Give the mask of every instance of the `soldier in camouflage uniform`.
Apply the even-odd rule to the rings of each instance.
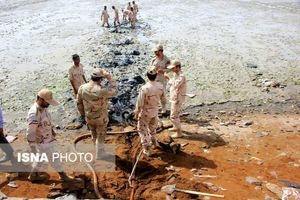
[[[138,131],[141,138],[141,142],[144,148],[144,152],[146,155],[150,155],[150,144],[152,144],[155,148],[156,144],[156,132],[158,115],[159,103],[161,100],[165,100],[165,93],[163,85],[159,82],[156,82],[155,80],[157,76],[157,72],[154,66],[150,66],[147,71],[147,76],[149,81],[140,89],[136,105],[135,114],[135,119],[138,120]]]
[[[182,137],[182,134],[180,120],[179,116],[182,104],[184,103],[186,94],[186,79],[184,75],[181,70],[181,64],[179,60],[172,60],[170,65],[168,67],[171,71],[175,73],[175,74],[174,78],[170,79],[170,78],[166,73],[165,76],[169,80],[168,84],[170,85],[170,94],[171,110],[170,117],[171,121],[173,124],[173,130],[176,130],[176,133],[171,136],[175,138],[180,137]]]
[[[85,117],[87,123],[92,133],[92,139],[95,144],[96,142],[96,148],[97,158],[100,160],[101,156],[105,157],[104,149],[103,147],[104,139],[106,132],[108,121],[109,121],[108,116],[108,98],[115,96],[118,92],[115,79],[112,79],[110,73],[106,72],[100,68],[96,68],[92,73],[90,82],[80,86],[78,94],[78,100],[77,104],[80,114]],[[109,81],[110,87],[109,89],[104,86],[100,85],[104,77]]]
[[[164,73],[170,72],[169,71],[167,68],[167,67],[170,63],[170,61],[168,57],[164,55],[163,50],[163,46],[160,44],[159,44],[153,49],[152,49],[155,54],[155,58],[152,59],[151,64],[153,66],[155,66],[157,73],[156,81],[161,83],[163,85],[164,91],[165,93],[166,89],[166,86],[167,82],[165,76],[164,78]],[[162,109],[162,113],[166,113],[166,100],[161,100]]]

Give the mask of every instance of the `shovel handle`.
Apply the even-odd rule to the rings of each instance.
[[[187,190],[181,189],[179,189],[175,188],[175,191],[182,192],[190,194],[200,195],[207,196],[217,197],[224,198],[224,195],[220,195],[207,193],[200,192]]]

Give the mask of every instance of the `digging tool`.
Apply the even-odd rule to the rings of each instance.
[[[208,196],[217,197],[224,198],[224,195],[220,195],[214,194],[206,193],[195,191],[180,189],[176,188],[176,184],[172,184],[174,185],[167,185],[162,187],[162,191],[167,192],[169,194],[173,193],[175,191],[181,192],[189,194],[199,195]]]
[[[130,188],[131,186],[132,188],[132,177],[135,171],[136,167],[141,155],[142,155],[143,149],[142,149],[137,157],[135,164],[130,175],[129,179],[128,180]]]

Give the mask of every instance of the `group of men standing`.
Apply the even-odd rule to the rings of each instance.
[[[174,60],[170,61],[163,53],[163,46],[159,44],[153,50],[155,56],[147,70],[146,74],[148,81],[140,90],[135,111],[135,119],[138,120],[138,131],[141,138],[141,142],[143,146],[143,152],[147,155],[151,155],[150,147],[156,147],[156,131],[159,118],[158,119],[159,103],[162,107],[162,113],[166,113],[166,90],[167,80],[170,87],[170,96],[171,108],[170,119],[173,125],[172,131],[173,130],[177,132],[171,136],[174,138],[182,137],[181,126],[179,116],[181,107],[185,99],[186,93],[186,80],[181,70],[181,64],[179,60]],[[172,71],[176,75],[171,79],[168,73]]]
[[[131,24],[131,26],[135,26],[135,24],[137,20],[138,7],[134,0],[133,2],[132,0],[132,6],[130,1],[129,3],[128,1],[128,5],[126,9],[122,9],[123,16],[123,20],[127,20],[128,19]],[[103,20],[102,27],[104,27],[105,23],[108,27],[110,26],[108,21],[109,17],[107,10],[107,6],[104,6],[104,10],[102,11],[101,18],[102,22]],[[114,25],[120,24],[119,14],[118,9],[114,6],[112,6],[112,8],[114,11]]]
[[[167,80],[170,87],[170,93],[171,111],[170,118],[173,125],[173,129],[177,132],[171,137],[182,137],[179,115],[181,106],[185,99],[186,87],[186,81],[181,69],[181,63],[177,60],[170,61],[164,54],[162,45],[157,45],[153,50],[155,57],[151,62],[146,72],[148,82],[140,89],[136,105],[135,114],[135,118],[138,122],[138,130],[144,150],[145,155],[151,155],[150,146],[156,146],[156,131],[158,120],[159,105],[161,104],[162,108],[162,113],[166,113],[166,90]],[[92,140],[96,147],[96,155],[97,159],[106,159],[109,155],[105,153],[103,145],[108,123],[108,99],[116,95],[118,92],[116,80],[111,77],[110,73],[100,68],[95,68],[91,75],[91,79],[88,83],[85,77],[79,55],[76,54],[72,56],[74,64],[69,70],[69,79],[73,89],[79,113],[86,122],[92,133]],[[32,152],[45,152],[50,155],[54,151],[53,147],[57,142],[55,138],[56,134],[49,110],[47,109],[50,105],[55,106],[59,103],[54,99],[51,91],[47,89],[42,89],[37,94],[36,102],[32,106],[29,111],[27,117],[27,132],[26,137]],[[33,163],[32,170],[28,178],[31,181],[37,181],[46,179],[46,175],[38,172],[39,163]],[[63,172],[63,167],[61,163],[54,162],[50,165],[59,173],[60,178],[65,181],[73,179]],[[13,149],[9,146],[3,149],[7,155],[1,158],[0,162],[4,162],[10,160],[14,162],[15,160],[12,153]],[[8,143],[5,138],[3,132],[3,123],[1,109],[0,112],[0,143]],[[108,79],[109,87],[101,85],[104,78]],[[176,75],[172,78],[167,74],[172,71]]]
[[[159,44],[152,49],[155,55],[146,71],[148,82],[140,89],[136,105],[135,114],[135,118],[138,122],[138,130],[144,150],[144,154],[151,155],[150,146],[156,147],[156,130],[159,119],[158,114],[160,104],[162,114],[166,114],[166,86],[170,85],[170,100],[171,106],[170,119],[173,125],[172,130],[177,132],[171,136],[177,138],[182,136],[181,126],[179,117],[182,104],[184,103],[186,94],[186,80],[181,68],[181,64],[179,60],[170,60],[164,53],[163,45]],[[108,98],[115,96],[118,92],[115,79],[111,78],[110,74],[102,69],[96,68],[91,75],[91,80],[87,84],[83,73],[83,69],[79,57],[76,53],[73,57],[74,64],[69,71],[69,78],[74,91],[74,95],[77,100],[77,106],[80,113],[81,117],[85,119],[92,133],[93,141],[96,145],[97,158],[106,157],[101,144],[103,144],[108,122],[108,110],[107,106]],[[110,87],[101,86],[101,82],[105,78],[108,80]],[[167,74],[174,71],[174,77],[172,78]]]

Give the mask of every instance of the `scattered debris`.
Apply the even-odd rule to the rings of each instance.
[[[6,136],[6,140],[10,143],[11,143],[18,138],[14,136]]]
[[[193,168],[189,171],[194,172],[198,171],[197,170],[196,168]]]
[[[271,176],[272,174],[277,180],[278,178],[278,176],[276,172],[274,171],[270,172]]]
[[[217,176],[211,175],[200,175],[196,174],[193,176],[200,178],[217,178]]]
[[[299,189],[300,189],[300,185],[293,182],[280,180],[278,182],[288,187]]]
[[[55,200],[77,200],[77,196],[75,194],[71,193],[72,194],[67,194],[63,196],[55,198]]]
[[[197,95],[193,94],[190,94],[188,93],[185,95],[191,98],[193,98]]]
[[[267,195],[265,196],[265,200],[276,200],[274,198]]]
[[[8,197],[3,193],[0,191],[0,200],[5,199]]]
[[[173,173],[172,175],[170,175],[167,179],[168,182],[170,182],[174,181],[176,177],[175,176]]]
[[[74,130],[79,129],[83,127],[83,124],[80,122],[73,122],[75,123],[71,123],[66,126],[66,129],[69,130]]]
[[[247,62],[246,67],[251,68],[257,68],[258,66],[254,64],[248,63]]]
[[[168,171],[175,171],[174,166],[172,165],[170,167],[166,167],[164,168]]]
[[[256,178],[248,176],[247,175],[246,180],[247,182],[251,184],[258,185],[256,186],[261,186],[262,185],[261,181]]]
[[[267,183],[266,186],[267,189],[272,192],[276,195],[277,195],[277,197],[281,199],[283,195],[283,192],[281,188],[275,184],[269,183]]]
[[[174,185],[166,185],[161,188],[162,193],[163,192],[167,192],[165,193],[171,194],[175,191],[182,192],[190,194],[201,195],[206,196],[210,196],[224,198],[224,195],[219,195],[215,194],[205,193],[195,191],[180,189],[176,188],[176,184],[172,184]]]
[[[14,182],[12,181],[7,184],[9,187],[15,188],[18,188],[18,185]]]
[[[249,122],[245,122],[244,125],[245,126],[249,126],[255,123],[252,121],[247,121]]]
[[[184,147],[188,145],[190,143],[184,143],[179,145],[181,145],[181,147]]]
[[[283,187],[282,189],[283,191],[282,200],[293,200],[291,199],[299,200],[300,198],[300,190],[298,190],[294,188]]]

